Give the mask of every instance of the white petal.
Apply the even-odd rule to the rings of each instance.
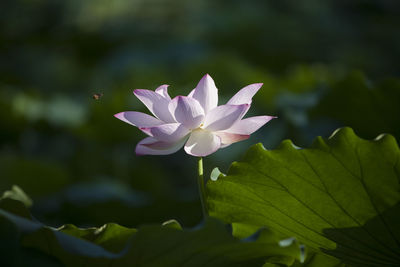
[[[228,104],[233,105],[250,104],[252,100],[252,98],[257,92],[261,87],[264,84],[260,83],[255,83],[257,84],[251,84],[243,88],[232,97],[227,103]]]
[[[222,143],[220,149],[225,148],[231,145],[232,144],[226,144],[222,145]]]
[[[206,115],[209,110],[210,110],[216,107],[217,107],[218,101],[218,89],[217,89],[213,80],[210,75],[206,74],[199,82],[195,89],[194,93],[193,94],[193,98],[194,98],[199,101],[205,112]]]
[[[185,136],[190,132],[186,127],[179,123],[168,123],[170,124],[165,124],[149,128],[141,128],[141,130],[153,137],[159,141],[168,142],[174,142],[178,140],[179,140]]]
[[[145,104],[148,109],[158,118],[166,123],[175,122],[168,108],[168,103],[169,105],[170,100],[166,98],[162,95],[153,91],[148,90],[144,89],[135,89],[134,92],[135,96]]]
[[[270,116],[257,116],[253,117],[250,117],[236,122],[233,126],[228,129],[224,130],[224,132],[234,133],[239,134],[249,135],[256,131],[269,121],[278,117]]]
[[[222,105],[215,108],[208,113],[205,118],[204,123],[204,127],[202,128],[212,131],[219,131],[224,130],[229,128],[242,118],[249,108],[250,104],[244,104],[242,105]]]
[[[137,127],[152,127],[163,124],[163,122],[162,121],[147,114],[139,112],[132,111],[129,111],[125,112],[121,112],[117,114],[113,115],[117,118],[127,123]]]
[[[176,121],[182,124],[189,129],[194,129],[198,127],[202,123],[204,119],[204,110],[196,99],[188,97],[181,96],[177,96],[170,102],[169,107],[170,112],[174,115]]]
[[[169,100],[171,100],[171,98],[168,93],[168,86],[170,85],[162,85],[158,87],[155,91],[157,93],[161,95],[165,98]]]
[[[187,139],[188,138],[183,138],[180,140],[171,143],[159,141],[151,137],[147,137],[138,143],[136,147],[135,151],[137,155],[166,155],[174,153],[178,151],[183,146]]]
[[[245,140],[249,138],[251,136],[249,135],[236,134],[224,132],[214,132],[216,135],[220,137],[221,141],[221,147],[223,146],[225,147],[233,143]]]
[[[194,88],[188,95],[188,97],[193,97],[195,90]]]
[[[213,153],[219,149],[221,145],[221,141],[219,137],[211,132],[204,130],[200,129],[192,132],[187,142],[186,143],[184,148],[186,152],[191,155],[201,157],[206,156]]]

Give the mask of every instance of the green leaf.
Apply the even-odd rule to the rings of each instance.
[[[181,230],[168,227],[152,226],[142,226],[132,240],[132,255],[125,260],[122,265],[134,262],[139,266],[260,266],[267,260],[271,262],[278,262],[282,264],[289,265],[293,263],[295,257],[298,257],[299,251],[297,244],[292,244],[292,246],[285,248],[280,247],[275,239],[266,237],[271,237],[270,233],[262,231],[256,235],[242,240],[235,238],[228,232],[223,224],[215,219],[209,218],[201,228],[194,230]]]
[[[344,263],[340,260],[336,258],[323,253],[319,253],[314,251],[312,252],[308,252],[307,258],[305,262],[301,264],[297,262],[291,267],[322,267],[320,266],[327,267],[352,267],[349,265]]]
[[[71,224],[65,225],[57,229],[61,232],[83,239],[101,246],[107,250],[112,252],[117,253],[123,250],[128,242],[131,238],[137,231],[137,230],[133,228],[129,228],[121,226],[115,223],[109,223],[98,228],[94,227],[85,229],[79,228]]]
[[[145,225],[136,229],[124,227],[114,223],[110,223],[98,228],[93,227],[84,229],[71,225],[65,225],[57,229],[45,225],[35,220],[30,216],[24,216],[30,213],[24,204],[16,200],[5,198],[0,200],[0,225],[5,229],[13,229],[5,231],[13,234],[0,236],[0,244],[13,252],[13,259],[17,259],[17,251],[25,250],[31,253],[39,253],[42,257],[37,265],[43,265],[48,263],[55,264],[61,263],[67,266],[85,265],[92,266],[178,266],[261,266],[267,262],[290,266],[301,253],[297,241],[285,246],[280,246],[278,237],[271,230],[261,229],[255,233],[250,229],[246,238],[236,238],[227,230],[226,226],[216,219],[210,218],[202,225],[194,229],[183,229],[177,221],[173,220],[168,221],[161,225]],[[14,244],[11,248],[8,246],[10,242]]]
[[[169,227],[175,229],[181,230],[183,229],[181,225],[180,226],[179,222],[173,219],[167,221],[162,224],[163,227]]]
[[[398,266],[400,262],[400,184],[400,153],[395,139],[389,135],[382,135],[372,142],[358,138],[350,128],[344,128],[337,131],[327,140],[319,137],[315,140],[311,148],[301,149],[295,146],[289,141],[284,141],[277,150],[268,151],[260,144],[251,147],[242,161],[233,163],[227,175],[219,177],[217,181],[209,181],[207,185],[209,214],[226,222],[241,225],[267,226],[285,236],[295,236],[311,249],[333,256],[352,266]]]

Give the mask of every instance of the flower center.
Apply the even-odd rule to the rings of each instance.
[[[201,123],[197,128],[193,128],[189,130],[193,132],[194,131],[201,131],[205,129],[201,128],[204,126],[204,123]]]
[[[198,132],[203,131],[201,132],[206,131],[208,131],[202,128],[204,124],[203,123],[199,125],[200,126],[192,130],[192,132]]]

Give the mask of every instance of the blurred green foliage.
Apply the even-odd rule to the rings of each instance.
[[[248,140],[219,151],[205,160],[206,175],[215,165],[225,169],[231,161],[238,159],[251,144],[262,142],[268,148],[272,148],[285,138],[291,138],[298,146],[308,145],[316,135],[327,135],[340,126],[351,126],[361,137],[372,138],[382,132],[389,132],[400,138],[398,65],[400,52],[400,5],[398,1],[386,0],[325,1],[311,0],[300,3],[293,1],[231,1],[191,0],[79,1],[7,0],[0,3],[0,192],[17,183],[34,200],[33,215],[53,226],[69,223],[83,226],[98,226],[112,221],[130,227],[149,222],[157,223],[174,218],[188,226],[195,225],[202,218],[196,183],[196,160],[181,151],[173,155],[137,157],[134,153],[135,144],[145,136],[136,129],[115,119],[112,115],[125,110],[146,110],[132,94],[132,88],[154,89],[164,83],[170,84],[170,95],[187,94],[205,73],[210,73],[220,90],[220,103],[224,102],[239,89],[250,83],[263,82],[264,86],[255,97],[250,114],[279,116]],[[91,98],[94,93],[104,93],[98,101]]]

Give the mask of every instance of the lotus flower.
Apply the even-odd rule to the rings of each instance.
[[[138,143],[136,149],[136,155],[165,155],[175,153],[184,145],[185,152],[193,156],[203,157],[213,153],[220,149],[228,146],[233,143],[244,140],[249,138],[251,134],[275,117],[271,116],[259,116],[242,119],[250,107],[252,98],[261,87],[262,83],[248,85],[235,94],[225,105],[218,106],[218,91],[213,80],[207,73],[199,82],[195,89],[190,92],[188,96],[178,96],[172,99],[167,92],[168,85],[162,85],[154,91],[142,89],[133,90],[135,95],[150,111],[154,117],[144,113],[133,111],[122,112],[114,115],[118,119],[137,127],[149,136]]]

